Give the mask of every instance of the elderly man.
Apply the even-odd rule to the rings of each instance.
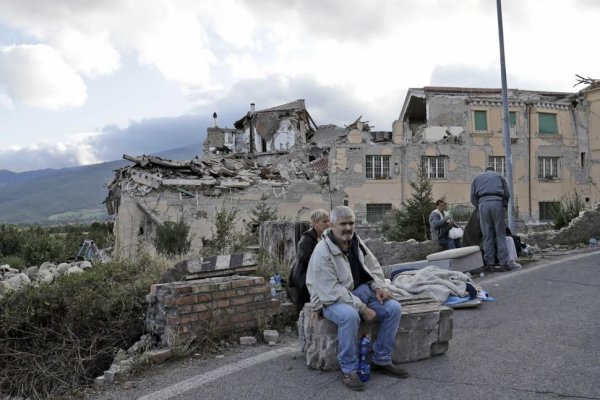
[[[406,378],[409,373],[392,363],[392,354],[401,316],[401,305],[391,298],[391,294],[386,289],[382,268],[375,257],[354,232],[355,216],[350,207],[338,206],[331,211],[330,218],[331,228],[324,232],[323,239],[317,244],[309,263],[306,281],[311,297],[311,304],[315,310],[322,310],[322,315],[337,325],[339,347],[338,360],[343,373],[342,383],[352,390],[364,390],[364,384],[357,375],[359,356],[359,330],[361,318],[368,322],[377,318],[380,322],[377,338],[373,344],[372,370],[386,373],[401,378]]]
[[[477,209],[480,222],[481,231],[483,236],[482,243],[484,258],[485,269],[489,271],[496,271],[500,272],[510,270],[508,263],[509,256],[506,241],[506,228],[504,218],[504,209],[508,203],[510,196],[508,186],[503,176],[495,171],[491,167],[487,167],[485,172],[477,176],[472,183],[470,197],[471,202]]]

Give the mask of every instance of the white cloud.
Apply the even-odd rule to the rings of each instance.
[[[7,89],[8,93],[12,99],[23,103],[28,106],[53,110],[81,106],[87,97],[86,88],[81,78],[74,70],[69,67],[54,49],[46,45],[13,45],[6,47],[0,48],[0,80]]]
[[[42,142],[34,145],[20,148],[13,148],[0,150],[0,164],[5,168],[17,172],[47,168],[57,168],[72,167],[80,165],[96,163],[101,161],[94,154],[94,150],[90,144],[74,142],[70,143]]]
[[[11,98],[5,95],[1,95],[0,93],[0,108],[3,108],[9,110],[13,108],[13,104]]]

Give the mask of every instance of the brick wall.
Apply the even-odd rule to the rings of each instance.
[[[230,276],[157,284],[153,285],[147,299],[149,304],[146,319],[147,330],[159,338],[162,344],[166,346],[177,345],[207,335],[230,336],[253,331],[267,323],[279,308],[279,300],[271,298],[269,288],[263,277],[239,276]]]

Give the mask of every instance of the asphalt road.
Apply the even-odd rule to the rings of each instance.
[[[453,336],[447,354],[429,359],[404,365],[412,375],[406,380],[373,374],[364,392],[352,392],[341,385],[339,372],[321,372],[307,369],[294,338],[288,338],[275,347],[261,345],[250,348],[236,348],[221,358],[175,362],[153,367],[132,381],[134,387],[127,390],[118,385],[89,394],[87,400],[128,400],[255,399],[323,400],[363,398],[380,399],[600,399],[600,251],[561,254],[555,259],[545,258],[519,271],[491,274],[476,281],[498,301],[483,303],[479,308],[455,310]]]

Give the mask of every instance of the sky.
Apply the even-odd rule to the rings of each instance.
[[[48,168],[62,168],[121,159],[124,153],[134,155],[149,154],[201,142],[207,127],[213,125],[212,113],[217,111],[219,127],[230,127],[249,110],[250,102],[262,109],[305,98],[306,107],[317,124],[349,125],[360,116],[376,130],[392,131],[393,121],[398,118],[408,87],[443,86],[501,88],[501,81],[496,0],[51,0],[0,0],[0,168],[18,172]],[[579,90],[575,74],[600,79],[597,24],[600,17],[600,0],[502,0],[502,10],[508,87],[517,89],[573,92]]]

